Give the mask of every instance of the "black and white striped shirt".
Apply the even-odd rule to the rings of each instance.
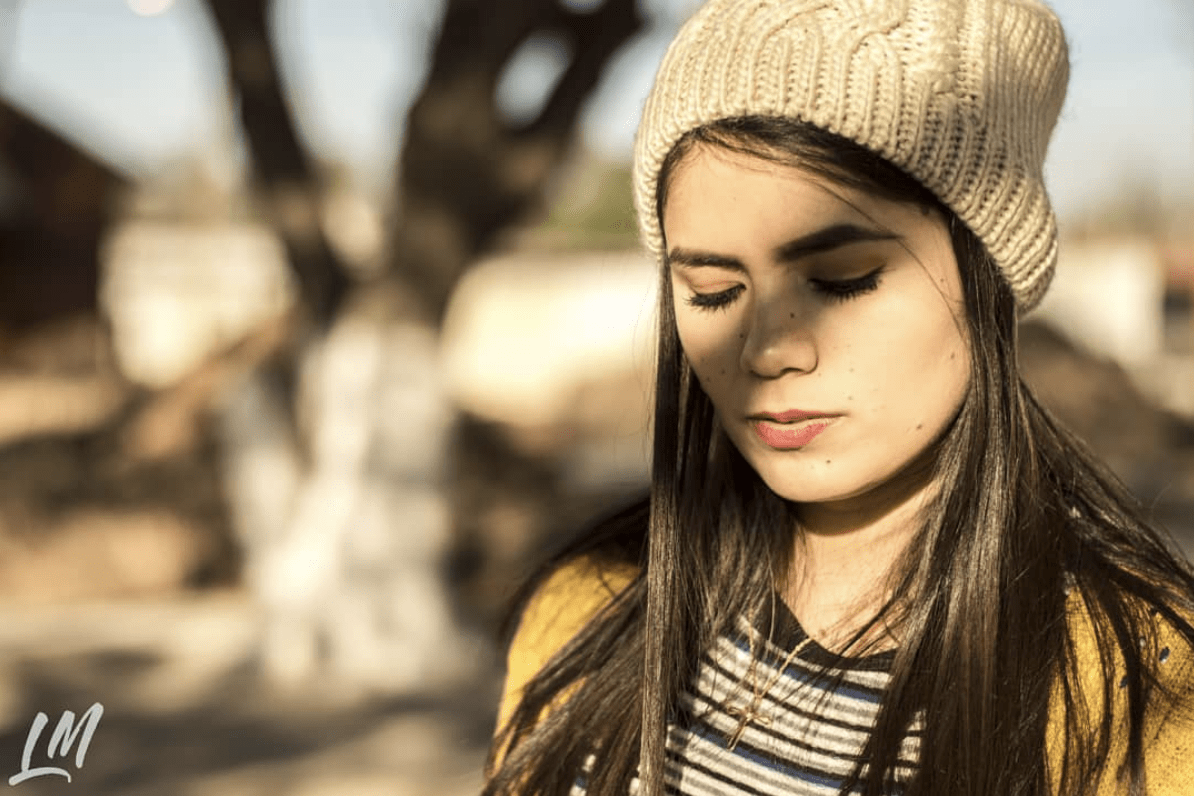
[[[803,630],[787,608],[777,601],[774,620],[766,616],[754,626],[742,619],[735,633],[723,635],[701,662],[695,687],[685,694],[684,706],[690,718],[670,726],[666,778],[669,792],[686,796],[719,796],[732,793],[755,794],[759,796],[836,796],[852,772],[876,721],[880,703],[889,683],[893,651],[855,658],[841,658],[818,645]],[[905,782],[915,771],[920,739],[920,726],[912,726],[902,745],[896,777]],[[760,651],[752,673],[752,643]],[[583,781],[573,789],[573,795],[584,794]],[[764,628],[774,623],[770,642]]]

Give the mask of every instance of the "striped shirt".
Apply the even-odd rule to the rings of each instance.
[[[787,608],[778,600],[774,620],[766,616],[754,626],[742,619],[734,632],[723,635],[701,661],[695,686],[684,695],[685,721],[671,723],[668,736],[666,780],[669,793],[691,796],[719,796],[733,792],[762,796],[836,796],[847,781],[875,724],[880,704],[888,685],[894,652],[883,652],[859,658],[841,658],[815,643],[804,631]],[[919,721],[911,727],[903,743],[896,771],[897,781],[906,782],[915,771],[920,739]],[[574,796],[585,794],[583,780],[572,791]],[[764,629],[773,624],[775,628],[770,642]],[[760,654],[752,666],[752,644]],[[639,791],[635,780],[630,792]]]

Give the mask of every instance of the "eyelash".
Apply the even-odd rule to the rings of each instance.
[[[730,305],[745,288],[741,285],[737,285],[726,290],[715,293],[705,293],[693,292],[686,301],[692,306],[700,310],[713,311],[725,309]]]
[[[862,296],[877,289],[883,269],[880,267],[860,277],[846,280],[809,280],[815,289],[828,301],[838,303]],[[715,293],[706,294],[693,292],[686,301],[692,306],[701,310],[714,311],[727,308],[745,288],[740,284],[726,290]]]
[[[883,268],[881,267],[857,278],[837,281],[829,280],[811,280],[816,290],[829,300],[835,302],[841,302],[862,296],[877,289]]]

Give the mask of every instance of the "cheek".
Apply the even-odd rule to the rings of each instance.
[[[910,410],[916,422],[916,429],[934,436],[951,421],[964,399],[970,383],[970,356],[967,341],[951,326],[943,329],[937,339],[940,343],[927,349],[916,369],[909,377],[918,379],[919,388],[912,390],[909,396]]]
[[[716,352],[698,348],[694,349],[685,348],[685,355],[693,372],[705,393],[717,403],[731,388],[731,372],[726,363],[724,357],[718,356]]]
[[[843,359],[848,387],[845,398],[849,405],[888,419],[906,431],[930,433],[951,417],[965,396],[970,376],[970,358],[968,344],[949,313],[943,307],[939,313],[897,314],[852,330],[849,346],[843,346]]]
[[[729,315],[723,311],[697,316],[691,308],[677,306],[677,332],[684,353],[690,365],[706,392],[711,393],[735,376],[735,363],[740,359],[740,348],[744,337],[737,329]]]

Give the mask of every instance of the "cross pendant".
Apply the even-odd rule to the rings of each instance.
[[[756,693],[744,707],[730,706],[725,709],[728,715],[740,717],[740,721],[729,739],[727,748],[732,752],[740,740],[748,725],[754,722],[765,725],[769,725],[771,721],[769,717],[760,712],[762,693]]]

